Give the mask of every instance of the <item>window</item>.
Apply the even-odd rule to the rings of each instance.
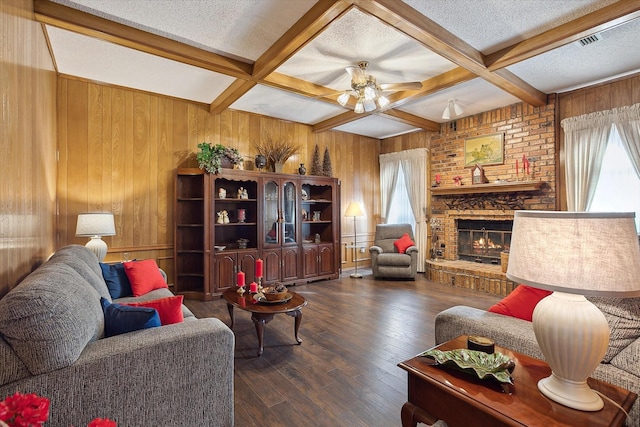
[[[413,230],[415,230],[415,219],[411,207],[405,182],[405,174],[401,166],[400,166],[396,185],[391,203],[391,207],[387,223],[392,224],[401,224],[406,223],[411,224]]]
[[[636,229],[640,231],[640,179],[637,175],[615,127],[613,127],[604,157],[600,176],[597,185],[595,194],[589,211],[594,212],[636,212]]]

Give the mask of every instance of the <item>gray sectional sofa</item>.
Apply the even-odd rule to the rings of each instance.
[[[104,317],[100,300],[101,296],[111,301],[97,258],[83,246],[72,245],[60,249],[46,262],[0,300],[0,400],[16,392],[37,394],[50,399],[50,416],[47,426],[86,426],[93,418],[108,418],[117,422],[119,426],[233,426],[233,385],[234,334],[223,322],[213,318],[198,319],[183,305],[184,322],[146,329],[104,338]],[[165,287],[128,300],[152,300],[174,295]]]
[[[609,349],[602,363],[597,367],[592,376],[597,379],[616,385],[640,395],[640,298],[619,299],[607,298],[589,298],[603,313],[608,321],[611,332]],[[479,335],[489,337],[495,341],[497,345],[540,359],[544,359],[536,340],[531,322],[466,306],[455,306],[440,312],[435,318],[435,334],[436,344],[440,344],[461,335]],[[627,426],[640,426],[640,403],[636,401],[627,420]]]

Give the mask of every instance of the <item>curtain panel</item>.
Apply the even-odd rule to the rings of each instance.
[[[566,166],[565,170],[567,205],[568,211],[587,211],[591,204],[599,178],[602,163],[612,128],[615,126],[639,177],[640,177],[640,103],[632,106],[617,108],[564,119],[561,123],[565,133]]]

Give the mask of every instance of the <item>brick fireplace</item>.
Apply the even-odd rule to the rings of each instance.
[[[507,280],[501,265],[494,263],[480,263],[473,260],[460,260],[458,252],[458,224],[462,221],[513,221],[515,210],[556,210],[556,179],[555,96],[549,95],[548,106],[534,107],[524,103],[520,103],[442,124],[440,133],[433,136],[430,142],[430,179],[433,184],[437,173],[441,179],[438,187],[432,187],[430,193],[430,220],[434,219],[442,225],[437,230],[429,229],[429,240],[441,255],[437,261],[427,259],[426,274],[429,279],[440,283],[502,295],[508,295],[516,284]],[[483,166],[489,184],[472,184],[471,169],[464,166],[464,154],[465,138],[504,132],[504,160],[503,164]],[[520,170],[516,175],[515,163],[524,156],[530,161],[531,174],[525,177]],[[455,186],[454,177],[462,176],[462,187]]]

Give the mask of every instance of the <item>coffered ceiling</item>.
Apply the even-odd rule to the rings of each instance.
[[[317,131],[333,129],[381,139],[422,129],[437,131],[449,99],[456,99],[463,110],[462,117],[523,101],[535,106],[546,104],[547,94],[567,91],[640,71],[640,0],[177,0],[35,0],[36,18],[43,23],[59,74],[156,93],[206,104],[213,114],[229,108],[307,124]],[[368,72],[380,84],[419,81],[423,89],[384,93],[391,102],[387,108],[361,114],[353,113],[353,104],[343,107],[336,101],[340,92],[352,88],[346,68],[368,60]],[[589,44],[580,43],[580,39],[591,36]]]

